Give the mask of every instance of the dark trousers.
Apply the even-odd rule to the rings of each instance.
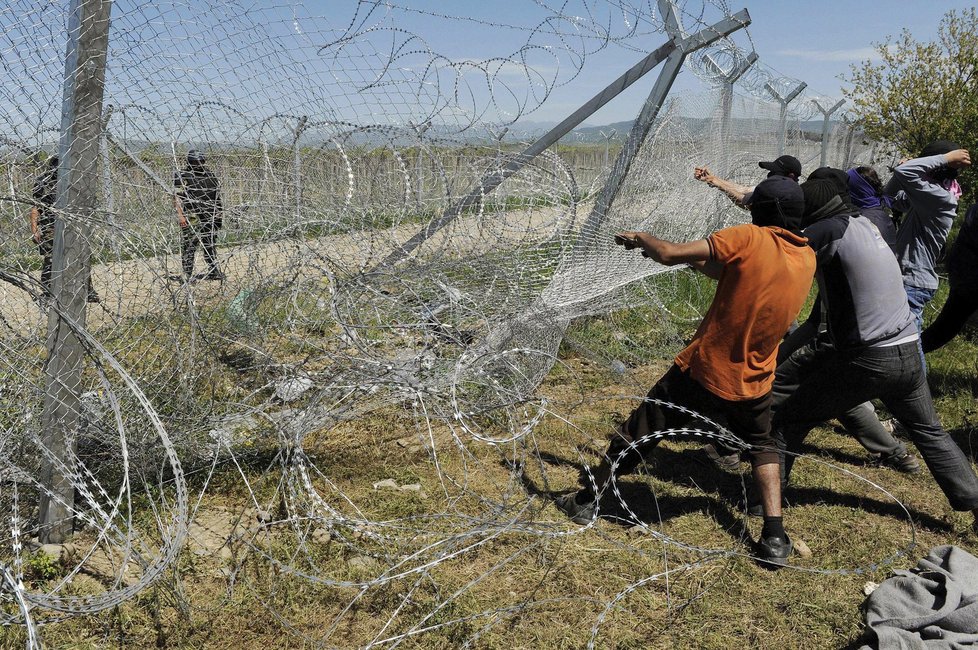
[[[710,417],[717,413],[726,417],[730,431],[751,446],[750,453],[752,466],[779,463],[779,449],[771,434],[771,393],[747,401],[729,401],[718,397],[707,390],[674,364],[648,393],[648,398],[672,403]],[[599,489],[603,487],[610,475],[610,464],[616,462],[615,475],[627,474],[633,470],[657,445],[660,439],[649,437],[656,432],[683,427],[694,419],[688,412],[646,401],[634,410],[612,438],[604,460],[595,477]]]
[[[806,365],[805,359],[815,355],[815,348],[823,343],[817,339],[820,327],[816,319],[810,319],[794,330],[780,344],[778,354],[778,366],[774,391],[775,402],[789,394],[796,391],[801,379],[797,372]],[[900,457],[907,453],[906,445],[896,438],[881,425],[872,402],[864,402],[846,410],[833,414],[848,433],[854,437],[867,451],[887,457],[893,456]],[[783,364],[787,359],[804,348],[793,364]]]
[[[205,261],[210,271],[217,270],[216,240],[217,230],[213,219],[208,219],[189,225],[181,230],[181,261],[184,274],[188,279],[193,276],[195,257],[198,247],[202,248]]]
[[[782,342],[778,355],[779,363],[776,373],[773,394],[774,404],[780,403],[797,390],[808,374],[814,370],[811,361],[815,358],[819,347],[830,347],[823,334],[821,338],[811,337],[806,340],[799,340],[798,334],[810,337],[811,331],[803,331],[807,324],[797,329]],[[864,402],[844,410],[840,409],[829,416],[837,418],[842,425],[867,451],[887,457],[892,456],[900,457],[908,452],[905,445],[882,426],[871,402]]]
[[[938,349],[947,343],[959,333],[971,316],[978,308],[978,286],[957,286],[952,283],[948,298],[938,316],[924,331],[920,337],[924,352],[928,352]]]
[[[41,278],[41,283],[43,291],[45,295],[51,295],[52,289],[51,277],[52,273],[53,233],[48,238],[43,232],[38,247],[39,253],[42,257]]]
[[[779,367],[774,388],[774,436],[787,450],[796,453],[810,430],[822,422],[863,402],[879,398],[907,430],[933,476],[955,510],[978,509],[978,480],[966,456],[942,427],[937,416],[920,359],[920,348],[917,340],[896,346],[843,352],[826,345],[811,352],[810,348],[800,349]],[[799,380],[796,388],[787,391],[778,381],[785,374],[790,374]],[[789,474],[795,456],[785,456],[785,474]]]
[[[40,241],[38,245],[39,254],[42,256],[41,277],[41,284],[44,295],[48,296],[52,296],[52,278],[53,236],[53,231],[49,233],[42,232]],[[88,286],[88,295],[90,303],[97,295],[92,284],[91,276],[89,275],[87,286]]]

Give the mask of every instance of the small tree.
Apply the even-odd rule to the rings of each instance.
[[[867,61],[852,66],[850,76],[844,80],[853,86],[846,94],[861,125],[868,137],[892,143],[906,156],[916,156],[928,142],[938,139],[952,140],[969,149],[974,157],[978,157],[978,21],[978,13],[974,7],[961,11],[949,10],[941,20],[938,38],[933,42],[917,42],[906,28],[899,36],[874,45],[880,56],[879,64]],[[978,177],[973,168],[963,173],[961,180],[966,192],[965,200],[973,201],[978,191],[975,181]]]

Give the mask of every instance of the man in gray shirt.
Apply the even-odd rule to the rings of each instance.
[[[774,437],[792,453],[785,457],[785,482],[801,443],[811,428],[867,400],[879,398],[907,430],[954,510],[971,511],[978,519],[978,480],[967,458],[943,428],[934,408],[919,351],[919,336],[903,289],[900,267],[876,227],[844,206],[829,181],[808,181],[802,185],[805,196],[804,234],[817,255],[816,278],[822,295],[828,329],[824,336],[800,349],[777,367],[774,389]]]
[[[892,177],[884,189],[885,195],[894,197],[893,207],[906,213],[898,232],[895,252],[899,261],[910,308],[914,315],[918,331],[922,330],[924,307],[933,297],[938,287],[937,261],[944,247],[956,213],[960,189],[955,179],[957,170],[971,165],[969,152],[952,142],[940,140],[930,143],[922,150],[920,157],[903,162],[894,169]]]

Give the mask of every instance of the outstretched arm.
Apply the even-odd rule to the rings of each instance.
[[[703,182],[722,191],[739,207],[746,209],[744,202],[745,196],[751,192],[753,188],[741,185],[731,181],[719,178],[715,175],[706,167],[696,167],[694,170],[694,178]]]
[[[968,150],[960,149],[943,154],[901,161],[899,165],[893,169],[893,175],[884,189],[884,194],[897,197],[902,189],[906,197],[911,202],[922,202],[927,205],[944,200],[940,192],[935,193],[933,181],[928,179],[928,174],[945,165],[957,169],[967,168],[972,164]]]
[[[615,235],[615,243],[623,246],[628,250],[641,248],[643,257],[650,258],[666,266],[672,266],[678,264],[690,264],[698,267],[702,263],[710,261],[711,252],[707,240],[703,239],[685,243],[677,243],[657,238],[648,233],[640,232],[623,232]]]

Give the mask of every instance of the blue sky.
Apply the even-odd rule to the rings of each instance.
[[[787,76],[805,80],[814,93],[841,98],[843,83],[839,77],[849,71],[850,65],[874,56],[873,44],[908,27],[917,39],[930,40],[936,36],[941,16],[948,10],[970,7],[974,2],[959,0],[932,2],[921,0],[824,0],[817,2],[778,0],[726,0],[734,12],[745,6],[753,18],[748,35],[740,31],[733,40],[748,49],[753,45],[764,64]],[[614,2],[606,3],[590,0],[522,0],[393,0],[396,6],[412,9],[397,16],[396,25],[421,35],[433,50],[457,60],[476,60],[510,55],[527,40],[527,28],[545,13],[539,4],[552,8],[563,7],[568,16],[580,15],[622,32],[624,19]],[[557,89],[542,107],[523,119],[540,122],[558,121],[641,58],[642,54],[612,47],[588,57],[580,75]],[[585,122],[594,126],[633,118],[653,82],[655,74],[651,74]],[[307,0],[303,5],[312,14],[320,13],[348,21],[357,0]],[[700,0],[682,0],[678,3],[689,13],[699,13],[706,4],[706,19],[711,23],[720,16],[714,3]],[[702,90],[704,86],[686,70],[676,84],[676,92]],[[649,33],[631,42],[649,51],[662,42],[662,35]],[[521,29],[487,28],[478,21],[517,25]],[[439,14],[470,19],[469,23],[439,18]],[[546,71],[551,62],[541,58],[535,62]],[[656,6],[654,0],[650,0],[643,7]]]
[[[363,0],[315,0],[244,3],[229,15],[227,0],[201,0],[189,9],[184,0],[118,0],[113,9],[110,72],[110,101],[153,109],[174,124],[188,121],[182,115],[198,102],[220,101],[249,114],[249,121],[279,112],[366,124],[405,124],[427,119],[489,122],[506,121],[526,106],[537,107],[543,92],[557,83],[544,103],[519,121],[558,122],[663,41],[665,37],[628,13],[636,4],[647,15],[655,0],[390,0],[393,7]],[[754,23],[733,37],[742,48],[755,47],[762,63],[785,75],[805,80],[815,93],[838,97],[849,65],[873,55],[872,43],[909,28],[918,39],[934,39],[940,18],[948,9],[969,7],[966,1],[885,0],[800,2],[767,0],[726,0],[735,11],[746,4]],[[58,124],[65,35],[58,15],[68,3],[38,3],[31,15],[0,14],[0,30],[9,40],[0,79],[9,92],[0,95],[0,132],[24,133]],[[586,121],[590,126],[633,119],[655,78],[654,72]],[[709,24],[719,19],[722,0],[679,0],[689,29],[699,13]],[[202,132],[220,123],[238,128],[247,121],[208,107],[212,115],[192,116]],[[686,70],[675,85],[676,94],[688,95],[706,87]],[[625,43],[600,47],[602,28]],[[349,30],[357,34],[352,40],[331,48],[321,47],[342,37]],[[522,50],[529,68],[520,67],[516,53]],[[490,101],[487,70],[493,81],[494,102]],[[147,117],[146,135],[157,133]],[[577,74],[582,50],[589,52]]]
[[[823,0],[819,2],[804,2],[780,0],[729,0],[734,11],[746,6],[751,15],[750,40],[742,34],[733,37],[736,43],[749,48],[752,42],[762,62],[787,76],[798,78],[808,83],[810,91],[841,98],[844,83],[838,77],[849,73],[850,65],[874,56],[873,44],[908,27],[917,40],[932,40],[937,36],[940,19],[946,11],[974,6],[974,2],[956,0],[935,2],[920,0],[868,0],[852,2],[845,0]],[[586,122],[597,125],[633,118],[652,84],[643,80]],[[580,90],[588,96],[601,88],[616,65],[603,61],[586,71],[580,81]],[[675,87],[678,92],[699,87],[698,81],[685,70]],[[569,96],[554,104],[569,106],[575,101]],[[546,112],[540,111],[533,119],[545,119]]]

